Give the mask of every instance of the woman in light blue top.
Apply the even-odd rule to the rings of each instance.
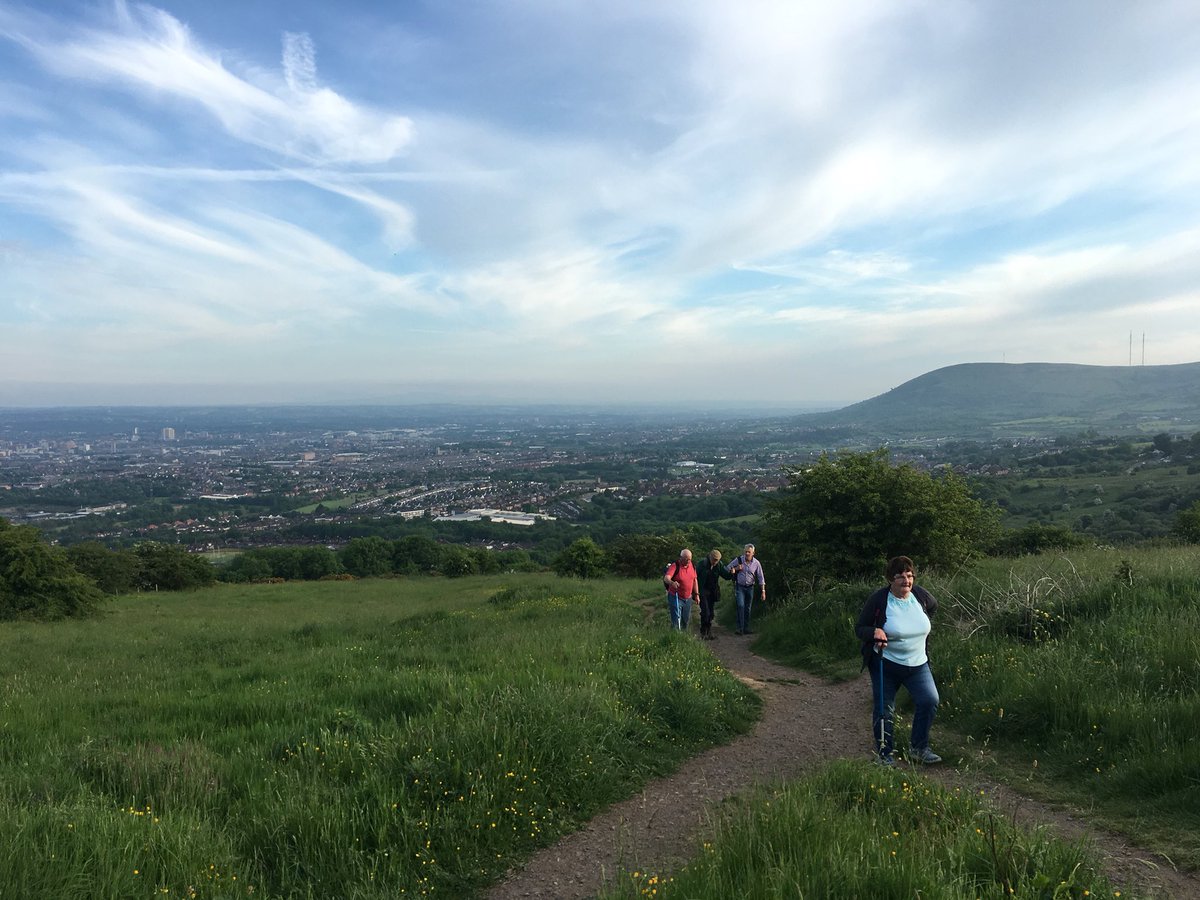
[[[889,560],[887,568],[889,586],[873,592],[864,606],[856,626],[856,633],[862,644],[864,663],[871,673],[874,702],[873,728],[878,763],[893,766],[893,732],[895,697],[901,685],[907,689],[915,704],[910,743],[910,757],[916,761],[927,764],[939,763],[942,759],[929,748],[929,735],[939,699],[927,656],[927,643],[937,602],[929,592],[915,584],[913,561],[904,555]]]

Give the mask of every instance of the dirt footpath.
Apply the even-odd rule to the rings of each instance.
[[[747,790],[756,782],[798,777],[828,759],[869,757],[869,688],[860,681],[835,685],[760,658],[748,651],[752,637],[740,637],[714,626],[718,639],[706,644],[728,669],[759,692],[764,702],[762,717],[751,732],[728,745],[714,748],[688,761],[679,773],[647,784],[642,793],[605,811],[576,833],[535,854],[522,868],[512,871],[485,895],[491,900],[591,898],[625,868],[664,873],[686,863],[707,827],[709,806]],[[1087,833],[1105,858],[1109,876],[1120,885],[1169,898],[1200,898],[1200,881],[1175,872],[1166,863],[1108,833],[1088,829],[1082,820],[946,766],[924,770],[949,785],[987,791],[1002,812],[1024,823],[1051,824],[1070,839]]]

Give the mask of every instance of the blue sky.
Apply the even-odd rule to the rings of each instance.
[[[69,2],[0,3],[0,404],[184,403],[367,400],[795,405],[862,400],[937,367],[966,362],[1062,362],[1115,365],[1141,361],[1159,365],[1200,360],[1200,5],[1195,2],[844,0],[834,3],[618,0],[466,2]]]

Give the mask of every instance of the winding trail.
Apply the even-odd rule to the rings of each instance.
[[[524,900],[530,898],[577,900],[593,897],[624,869],[667,872],[687,862],[712,819],[708,810],[727,798],[744,792],[756,783],[798,777],[829,759],[866,756],[864,729],[869,728],[869,688],[858,682],[831,684],[750,653],[750,640],[714,626],[719,639],[706,645],[733,674],[756,689],[763,699],[762,717],[752,731],[729,744],[711,749],[689,760],[678,773],[648,783],[640,794],[610,807],[577,832],[540,851],[486,893],[487,900]],[[1200,880],[1173,870],[1167,862],[1113,834],[1088,827],[1083,819],[1030,799],[970,773],[939,765],[922,771],[948,785],[986,791],[999,811],[1024,824],[1050,824],[1070,840],[1087,834],[1102,855],[1111,880],[1126,889],[1167,898],[1200,898]]]

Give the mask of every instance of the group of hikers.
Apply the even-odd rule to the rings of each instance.
[[[937,599],[915,583],[915,565],[908,556],[895,556],[886,566],[887,585],[869,594],[854,628],[872,684],[873,713],[872,721],[876,763],[889,767],[895,765],[893,730],[896,694],[901,686],[907,690],[914,703],[908,760],[924,764],[941,763],[941,757],[930,749],[929,737],[939,698],[926,650]],[[671,627],[687,632],[693,603],[700,608],[700,638],[715,641],[712,629],[715,606],[720,597],[720,579],[733,580],[737,607],[736,635],[750,634],[751,611],[755,597],[765,600],[765,576],[753,544],[746,544],[742,554],[727,565],[716,548],[694,566],[690,549],[682,549],[677,560],[666,567],[663,576]]]
[[[734,581],[737,610],[736,635],[749,634],[752,604],[756,596],[765,599],[765,579],[761,563],[755,557],[754,544],[746,544],[742,554],[727,565],[722,564],[722,552],[714,548],[698,565],[694,565],[690,549],[683,549],[676,561],[665,568],[663,578],[667,593],[667,603],[672,628],[684,631],[688,630],[692,605],[698,603],[700,610],[700,637],[707,640],[715,640],[712,628],[715,606],[720,597],[720,579]]]

